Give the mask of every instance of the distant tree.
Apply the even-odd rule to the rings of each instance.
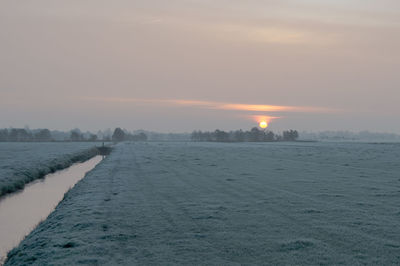
[[[245,139],[245,135],[243,131],[241,130],[237,130],[239,131],[235,131],[233,135],[234,135],[234,141],[237,142],[243,142]]]
[[[97,134],[97,139],[102,139],[100,140],[104,139],[104,135],[102,131],[100,130],[99,129],[97,133],[96,136]]]
[[[291,130],[292,134],[292,138],[294,141],[298,139],[299,138],[299,134],[297,130]]]
[[[250,132],[250,141],[254,142],[258,142],[263,141],[264,137],[264,133],[263,131],[258,129],[257,127],[253,127]]]
[[[299,136],[297,131],[295,130],[290,130],[288,131],[284,131],[283,134],[283,140],[286,141],[293,141],[297,140],[297,139]]]
[[[140,133],[139,133],[138,137],[139,141],[147,141],[148,138],[146,134],[142,132]]]
[[[210,132],[204,132],[203,135],[203,139],[204,137],[203,141],[215,141],[215,138],[214,138],[212,133]]]
[[[193,131],[191,135],[191,140],[194,141],[201,141],[201,131]]]
[[[17,129],[13,128],[9,134],[9,141],[31,141],[32,139],[32,135],[28,133],[25,129]]]
[[[108,139],[110,142],[113,132],[110,128],[108,128],[104,130],[103,133],[103,139]]]
[[[295,141],[298,137],[298,133],[296,130],[284,131],[283,136],[270,131],[261,130],[254,126],[250,131],[244,131],[240,130],[227,132],[219,130],[215,130],[214,132],[210,132],[194,131],[191,135],[191,141],[200,141],[223,142],[242,142],[246,141],[253,142],[265,142],[280,141],[284,140],[289,141]]]
[[[112,136],[112,140],[117,142],[124,141],[125,139],[125,132],[120,128],[116,128],[114,131],[113,135]]]
[[[8,141],[8,130],[6,129],[1,129],[0,132],[0,141]]]
[[[98,138],[96,134],[90,134],[89,139],[89,141],[97,141],[97,137]]]
[[[215,136],[217,142],[228,142],[229,140],[229,134],[223,131],[217,130],[214,132]]]
[[[37,141],[51,141],[52,139],[52,138],[50,130],[46,129],[41,129],[40,131],[34,134],[34,139]]]
[[[125,139],[125,140],[136,141],[147,141],[148,138],[146,134],[142,132],[140,133],[135,135],[128,133],[124,133],[126,134]]]
[[[81,133],[75,130],[73,130],[72,132],[71,130],[70,136],[70,140],[73,141],[81,141],[83,138]]]
[[[268,142],[274,141],[275,139],[275,134],[271,131],[267,131],[265,134],[264,140]]]

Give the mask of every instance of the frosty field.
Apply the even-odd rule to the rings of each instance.
[[[89,149],[96,145],[92,143],[15,143],[17,142],[3,143],[0,142],[0,197],[8,193],[10,193],[22,188],[27,183],[35,179],[40,178],[49,173],[65,168],[78,161],[84,161],[96,155],[97,150]]]
[[[400,263],[400,170],[399,166],[400,144],[304,143],[221,144],[213,143],[124,143],[116,146],[113,152],[70,191],[54,212],[31,233],[18,247],[9,253],[6,265],[36,264],[41,265],[107,264],[144,265],[154,264],[161,265],[179,264],[192,265],[230,265],[253,264],[291,265],[342,264],[350,265],[367,264],[390,265]]]

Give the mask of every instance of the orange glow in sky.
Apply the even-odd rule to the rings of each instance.
[[[245,104],[231,103],[208,101],[189,100],[183,99],[151,99],[129,98],[117,98],[112,97],[108,98],[87,98],[93,100],[99,100],[107,102],[124,103],[134,103],[151,104],[155,104],[159,106],[166,105],[177,105],[209,109],[228,110],[234,111],[257,112],[308,112],[312,113],[319,112],[326,112],[333,111],[326,108],[303,106],[288,106],[276,105],[254,104]]]
[[[254,116],[250,116],[251,119],[259,124],[263,122],[267,123],[268,126],[273,120],[275,120],[281,118],[281,117],[266,116],[266,115],[264,116],[260,115],[256,115]]]

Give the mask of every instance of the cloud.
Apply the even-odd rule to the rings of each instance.
[[[208,31],[211,32],[215,31],[220,38],[231,40],[239,40],[259,43],[282,44],[322,44],[331,43],[334,41],[330,35],[326,33],[312,31],[293,26],[289,27],[265,25],[239,24],[221,24],[217,25],[209,25]]]
[[[184,106],[190,108],[197,108],[210,109],[231,111],[252,112],[279,112],[284,113],[289,112],[320,113],[337,111],[332,109],[320,107],[302,106],[269,105],[267,104],[247,104],[233,103],[210,101],[205,101],[182,99],[152,99],[130,98],[118,98],[113,97],[109,98],[86,98],[93,101],[98,101],[112,103],[131,103],[149,105],[166,106]]]
[[[277,119],[284,118],[280,116],[278,117],[274,116],[258,115],[250,115],[252,116],[247,116],[245,117],[249,118],[254,121],[258,123],[262,122],[263,121],[267,122],[268,124],[272,121]]]

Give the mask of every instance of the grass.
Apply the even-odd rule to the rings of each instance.
[[[29,183],[37,179],[44,178],[48,174],[67,168],[73,164],[78,162],[82,162],[86,161],[95,156],[99,154],[99,150],[94,147],[89,149],[69,155],[61,156],[59,158],[55,158],[45,165],[40,165],[36,168],[32,168],[16,171],[10,180],[11,181],[1,185],[0,188],[0,198],[8,194],[15,192],[24,188],[25,184]]]

